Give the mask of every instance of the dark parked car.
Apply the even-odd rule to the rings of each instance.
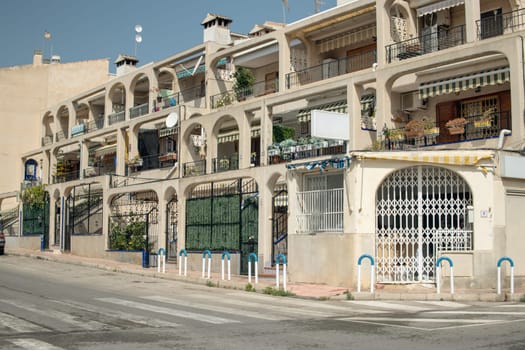
[[[3,255],[4,254],[5,242],[5,236],[3,232],[0,232],[0,255]]]

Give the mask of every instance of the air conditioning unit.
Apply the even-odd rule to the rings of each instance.
[[[401,109],[404,111],[410,112],[414,111],[418,109],[426,109],[427,107],[427,99],[421,99],[419,98],[419,94],[416,90],[415,92],[406,93],[401,95]]]

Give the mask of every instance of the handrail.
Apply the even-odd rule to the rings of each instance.
[[[166,261],[166,251],[164,248],[160,248],[158,251],[157,257],[158,257],[157,271],[160,272],[161,272],[161,264],[162,266],[162,272],[165,273]]]
[[[208,266],[208,271],[207,278],[210,279],[211,273],[211,259],[212,255],[210,250],[204,250],[202,256],[202,278],[205,278],[206,265],[205,263],[207,258]]]

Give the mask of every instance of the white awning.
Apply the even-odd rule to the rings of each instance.
[[[103,146],[95,150],[95,156],[98,157],[102,157],[107,155],[116,154],[116,150],[117,146],[116,144],[111,144],[109,145]]]
[[[436,96],[474,89],[478,87],[490,86],[504,83],[510,81],[510,67],[502,67],[495,69],[457,77],[431,82],[420,84],[419,93],[419,98],[423,99]]]
[[[338,158],[319,160],[301,163],[290,163],[286,165],[287,169],[291,171],[298,170],[314,171],[316,168],[322,171],[329,167],[336,169],[345,169],[350,167],[351,162],[351,158],[347,157]]]
[[[439,2],[418,8],[417,11],[417,16],[419,17],[423,16],[427,14],[433,13],[449,8],[464,4],[465,0],[444,0]]]
[[[311,114],[312,110],[321,110],[333,112],[343,113],[347,113],[347,101],[340,101],[336,102],[304,109],[303,109],[298,112],[297,118],[299,122],[309,122],[311,119]]]

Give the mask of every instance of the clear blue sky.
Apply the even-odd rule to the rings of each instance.
[[[139,65],[163,59],[202,42],[202,28],[200,24],[208,12],[224,15],[232,19],[232,31],[247,34],[255,24],[261,24],[267,20],[283,22],[282,0],[129,0],[2,0],[0,14],[0,67],[31,64],[34,49],[43,49],[45,57],[49,57],[51,52],[61,56],[62,62],[69,62],[105,58],[110,58],[110,70],[114,72],[113,62],[119,53],[135,54],[135,24],[141,24],[143,41],[137,47],[137,55],[140,61]],[[313,14],[315,10],[315,0],[289,0],[289,9],[286,13],[286,22],[289,23]],[[322,0],[321,11],[334,7],[337,0]],[[51,39],[44,41],[44,33],[46,29],[51,35]]]

